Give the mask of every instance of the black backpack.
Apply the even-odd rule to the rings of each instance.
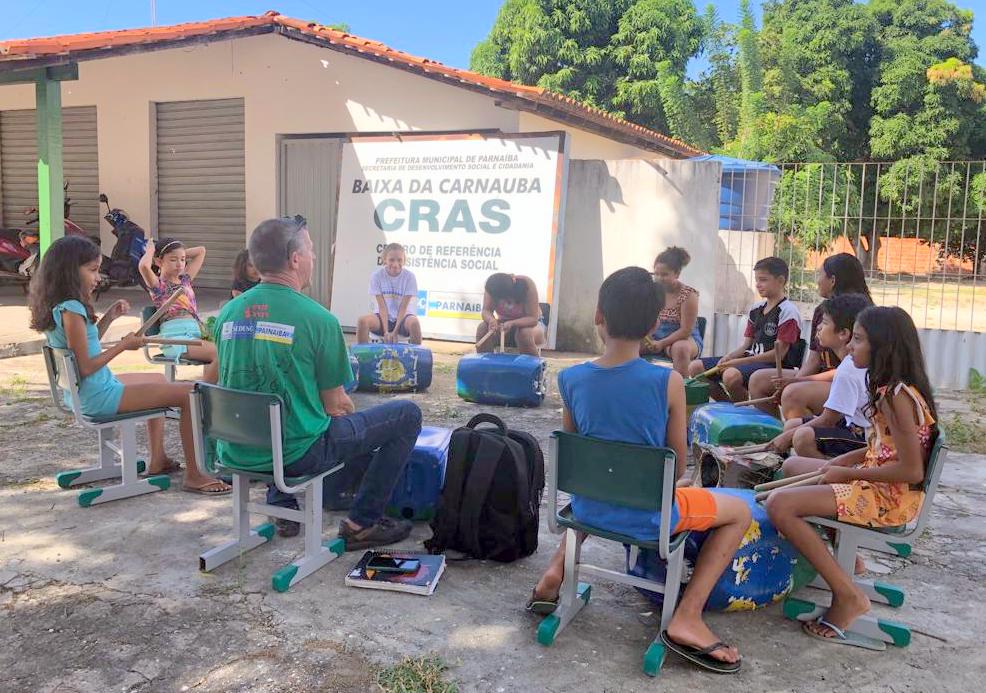
[[[498,417],[485,413],[474,416],[465,427],[458,428],[452,433],[444,487],[435,518],[431,521],[432,537],[424,543],[430,553],[441,553],[449,548],[475,558],[507,562],[530,555],[537,549],[540,505],[545,483],[543,454],[537,440],[528,433],[508,429]],[[483,423],[494,424],[495,429],[476,427]]]

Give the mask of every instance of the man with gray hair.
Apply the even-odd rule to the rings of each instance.
[[[382,516],[385,507],[421,430],[421,411],[415,403],[397,399],[358,413],[343,387],[354,379],[339,321],[326,308],[301,292],[311,283],[315,260],[313,245],[303,217],[264,220],[253,232],[248,243],[251,260],[261,276],[261,283],[228,302],[220,312],[215,329],[220,363],[219,385],[232,388],[279,395],[284,403],[283,437],[285,470],[289,476],[315,475],[342,463],[366,470],[347,518],[340,521],[339,536],[345,539],[347,551],[399,542],[410,534],[411,523]],[[220,442],[217,452],[224,464],[248,470],[270,473],[273,461],[266,449]],[[272,484],[268,490],[268,503],[297,508],[294,497],[280,492]],[[276,519],[279,535],[292,537],[300,531],[299,523]]]

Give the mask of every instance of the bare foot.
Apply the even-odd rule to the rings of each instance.
[[[675,642],[687,646],[703,649],[721,640],[714,634],[699,617],[682,616],[676,611],[667,630],[668,637]],[[726,663],[735,663],[741,659],[737,648],[730,646],[712,651],[709,656]]]
[[[855,558],[855,564],[854,571],[855,575],[863,575],[866,571],[866,566],[864,560],[858,553]]]
[[[564,578],[564,568],[557,569],[553,566],[549,566],[547,570],[542,576],[535,587],[534,594],[535,598],[550,601],[557,599],[560,592],[560,587]]]
[[[832,602],[823,619],[844,632],[858,617],[863,615],[870,610],[870,599],[857,587],[853,586],[852,591],[845,594],[833,594]],[[816,622],[810,622],[804,627],[820,637],[830,638],[838,636],[831,628]]]
[[[179,471],[181,468],[178,462],[167,457],[165,457],[160,460],[152,460],[148,469],[148,474],[154,475],[169,474]]]

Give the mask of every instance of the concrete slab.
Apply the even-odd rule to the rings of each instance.
[[[739,691],[960,691],[977,689],[986,664],[979,633],[986,614],[982,587],[986,578],[986,465],[981,457],[953,453],[946,465],[931,524],[910,561],[868,556],[882,578],[904,587],[909,601],[898,611],[874,607],[880,613],[914,625],[912,646],[877,654],[824,644],[806,637],[774,607],[759,612],[709,615],[710,625],[745,654],[743,673],[729,680],[706,675],[670,657],[657,682],[640,673],[642,653],[655,632],[651,605],[631,589],[596,582],[591,603],[550,649],[535,644],[536,620],[523,612],[523,603],[557,542],[542,523],[540,550],[530,558],[506,565],[478,561],[452,564],[431,598],[345,588],[342,577],[359,556],[349,553],[283,595],[270,590],[270,574],[302,552],[302,539],[280,539],[209,575],[197,572],[197,553],[223,540],[231,527],[230,500],[187,495],[173,486],[172,490],[86,509],[77,506],[74,492],[57,489],[52,475],[93,458],[95,438],[67,423],[47,400],[40,357],[30,356],[0,362],[0,549],[0,689],[7,691],[94,690],[372,691],[374,667],[392,664],[404,655],[440,654],[452,667],[450,674],[464,691]],[[437,353],[432,391],[406,396],[421,404],[427,424],[455,427],[483,408],[460,401],[454,394],[455,355]],[[554,391],[539,410],[498,410],[511,426],[533,432],[543,443],[560,422],[560,401]],[[594,562],[619,566],[622,548],[589,541],[584,551]],[[126,354],[113,364],[122,369],[150,369],[137,354]],[[420,524],[403,547],[417,550],[430,531]],[[325,513],[326,537],[334,535],[340,513]],[[552,383],[559,370],[580,357],[550,360]],[[179,453],[176,427],[168,426],[168,450]],[[384,396],[356,395],[358,407],[369,407]]]

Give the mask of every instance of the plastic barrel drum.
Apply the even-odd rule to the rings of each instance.
[[[456,383],[458,396],[467,401],[484,404],[525,407],[538,407],[543,400],[546,390],[546,362],[539,357],[528,355],[500,353],[468,354],[461,358],[458,365]]]
[[[349,356],[350,365],[353,373],[354,379],[344,388],[347,393],[351,393],[357,389],[359,382],[359,360],[350,351]]]
[[[709,382],[702,380],[685,382],[686,407],[689,418],[696,408],[709,402],[710,390]]]
[[[449,446],[452,430],[442,428],[423,426],[403,471],[396,484],[386,507],[387,515],[416,520],[428,520],[434,516],[443,486]],[[371,455],[350,459],[343,468],[323,480],[323,508],[334,511],[347,510],[351,507],[371,461]]]
[[[416,521],[427,521],[434,517],[443,486],[452,429],[423,426],[403,472],[396,485],[387,506],[386,513],[391,516]]]
[[[433,359],[431,350],[418,345],[374,343],[376,344],[357,344],[352,347],[352,354],[357,358],[359,366],[358,390],[362,392],[403,392],[424,390],[431,386]]]
[[[783,424],[777,419],[752,407],[740,407],[727,403],[711,403],[695,409],[690,418],[689,429],[689,437],[692,443],[701,443],[713,445],[742,445],[748,443],[760,443],[767,442],[783,432]]]
[[[742,498],[751,509],[752,521],[733,560],[715,584],[706,605],[706,610],[727,611],[744,611],[758,609],[779,601],[792,592],[809,583],[814,577],[814,572],[793,547],[772,525],[763,506],[754,501],[754,491],[746,489],[715,489],[716,495],[732,495]],[[655,551],[641,549],[635,566],[629,566],[629,550],[627,572],[637,576],[665,581],[666,565]],[[709,532],[691,532],[685,544],[685,560],[692,566]],[[659,605],[663,603],[663,594],[640,589],[641,594]]]

